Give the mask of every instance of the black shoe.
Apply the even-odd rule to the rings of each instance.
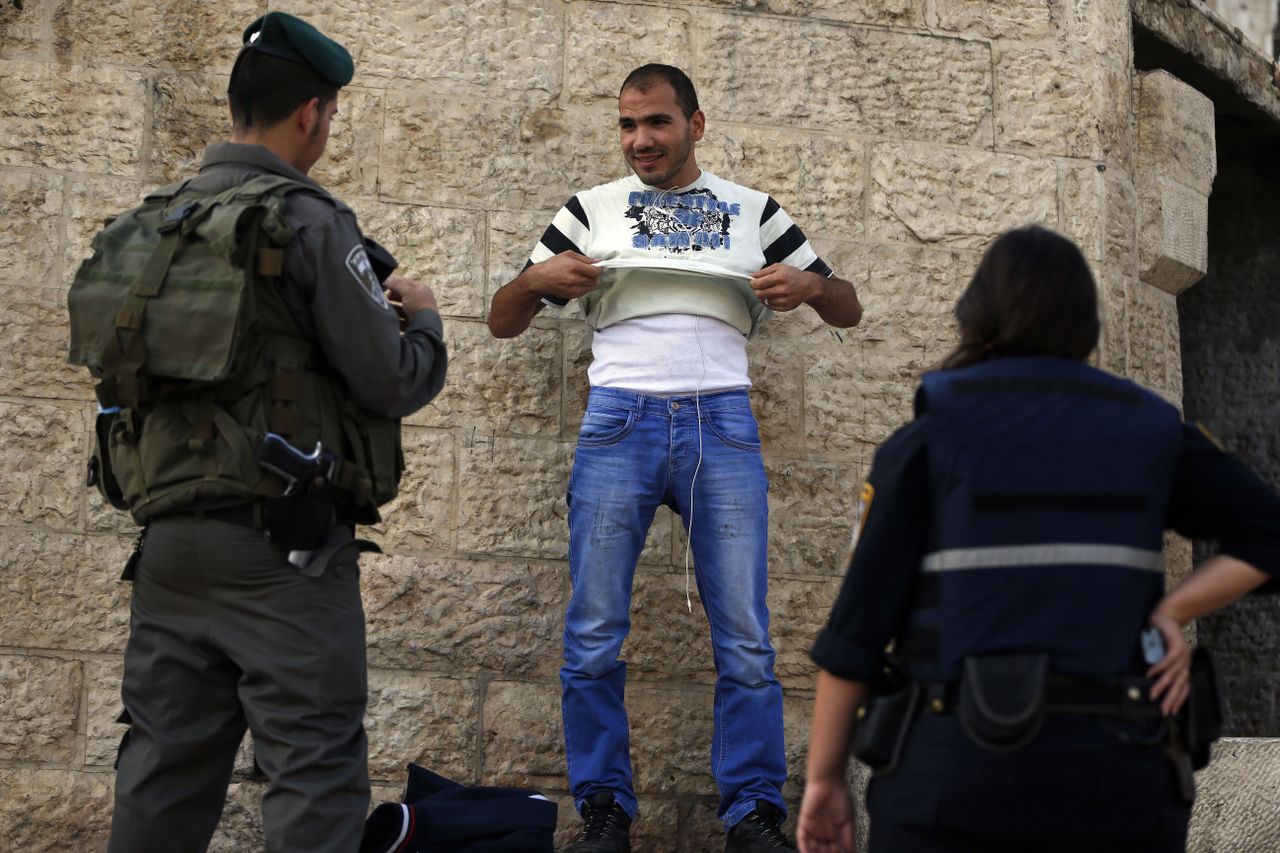
[[[726,840],[725,853],[766,853],[766,851],[793,851],[797,849],[782,831],[781,825],[783,817],[781,811],[774,805],[765,801],[757,801],[755,810],[730,829]]]
[[[629,832],[631,821],[624,810],[615,800],[611,793],[605,791],[593,795],[584,801],[581,812],[584,824],[583,830],[575,842],[563,849],[560,853],[630,853]]]

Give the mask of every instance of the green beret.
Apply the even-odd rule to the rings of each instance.
[[[328,83],[339,88],[348,84],[354,76],[354,65],[351,55],[343,46],[326,36],[310,24],[292,15],[282,12],[269,12],[252,23],[244,32],[244,50],[251,49],[307,66]]]

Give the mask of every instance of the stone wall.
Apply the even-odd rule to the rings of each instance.
[[[1200,0],[1207,9],[1218,14],[1230,26],[1239,30],[1242,38],[1269,56],[1275,56],[1275,47],[1276,39],[1274,31],[1277,23],[1277,0]]]
[[[1096,270],[1106,317],[1100,366],[1137,378],[1176,402],[1182,389],[1175,296],[1140,279],[1140,210],[1129,4],[1123,0],[707,0],[685,4],[540,0],[143,2],[139,0],[2,0],[0,13],[0,454],[0,611],[0,836],[25,851],[100,847],[108,821],[121,661],[130,589],[115,579],[132,543],[131,527],[81,486],[94,410],[89,382],[66,365],[65,289],[100,220],[193,168],[204,145],[226,134],[224,87],[243,25],[270,6],[303,15],[350,46],[358,67],[317,177],[355,207],[367,229],[440,294],[452,362],[447,392],[405,426],[410,472],[385,524],[373,532],[388,553],[362,563],[369,626],[371,771],[377,799],[391,799],[409,760],[463,781],[533,785],[559,797],[568,826],[556,673],[567,584],[564,490],[585,390],[588,334],[574,318],[544,316],[519,340],[491,340],[483,321],[491,293],[516,272],[550,216],[574,190],[624,173],[614,129],[616,85],[630,67],[655,59],[685,66],[699,86],[709,123],[699,162],[723,176],[768,190],[790,210],[838,272],[856,283],[867,311],[861,327],[837,336],[806,309],[778,318],[751,347],[754,396],[772,488],[770,601],[786,708],[793,803],[800,795],[813,673],[806,652],[836,592],[856,492],[876,445],[907,419],[917,374],[946,352],[952,339],[950,308],[985,246],[1005,227],[1037,221],[1076,238]],[[636,776],[645,809],[635,831],[638,851],[704,851],[720,845],[708,759],[712,684],[704,614],[685,611],[682,532],[665,510],[656,521],[636,582],[634,632],[627,646]],[[243,757],[215,848],[241,851],[257,845],[256,784]],[[1173,565],[1186,569],[1187,545],[1172,542]]]

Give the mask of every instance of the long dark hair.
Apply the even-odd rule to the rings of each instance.
[[[1096,346],[1100,331],[1095,282],[1083,254],[1070,240],[1047,229],[1033,225],[1005,232],[989,247],[955,309],[961,342],[939,365],[940,369],[960,368],[993,357],[1019,355],[1043,355],[1085,360]]]

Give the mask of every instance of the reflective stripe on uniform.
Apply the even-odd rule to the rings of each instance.
[[[941,550],[926,555],[922,564],[923,572],[938,572],[977,569],[1027,567],[1054,565],[1108,565],[1163,573],[1163,553],[1159,551],[1115,545],[1080,543],[1050,543],[1037,545],[1005,546]]]

